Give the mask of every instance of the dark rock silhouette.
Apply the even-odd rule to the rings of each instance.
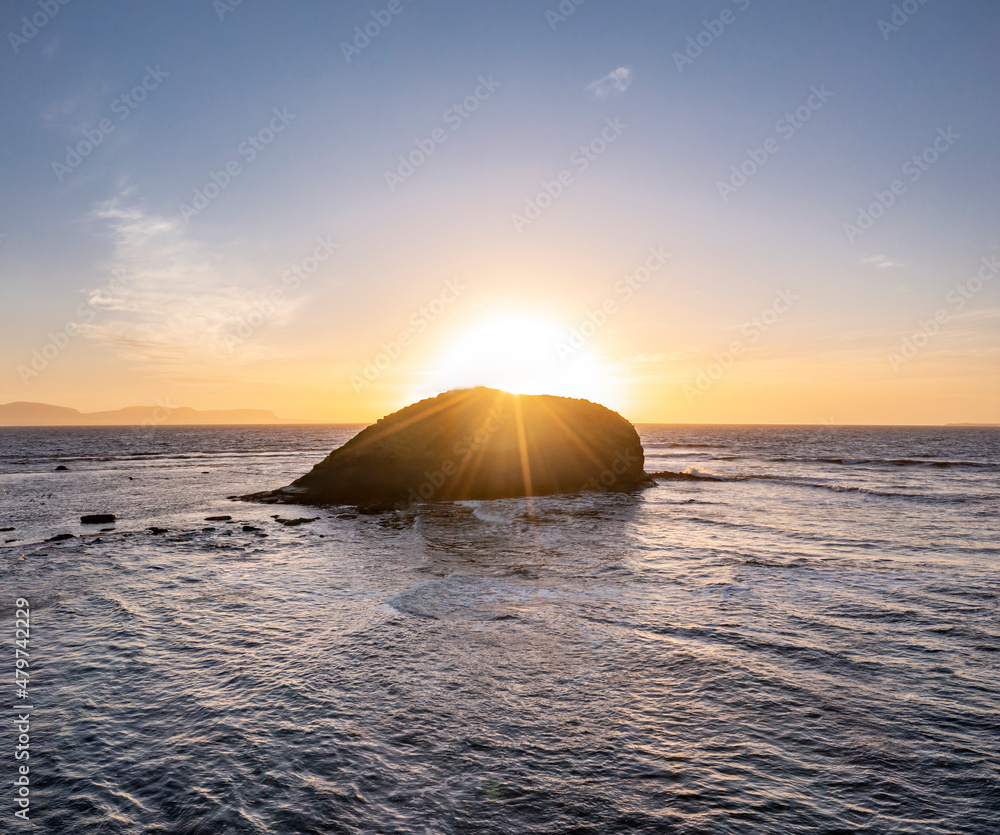
[[[378,420],[286,488],[242,497],[247,500],[320,505],[346,504],[372,508],[397,506],[417,501],[486,499],[576,492],[581,490],[628,491],[653,483],[643,471],[643,452],[636,429],[619,414],[590,401],[543,395],[514,395],[494,389],[480,388],[450,391],[412,405]]]
[[[104,524],[116,522],[116,516],[113,514],[89,514],[81,517],[81,524]]]

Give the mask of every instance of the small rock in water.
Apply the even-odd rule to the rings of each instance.
[[[68,471],[68,467],[64,465],[58,465],[55,469],[55,471]]]
[[[169,529],[164,528],[155,526],[148,527],[149,532],[156,535],[167,533]]]
[[[228,522],[232,520],[232,516],[228,515],[220,515],[216,516],[205,517],[205,521],[223,521]]]
[[[0,532],[5,532],[14,531],[16,527],[2,527],[1,529],[0,527]]]
[[[113,514],[91,514],[82,516],[80,520],[82,524],[104,524],[116,522],[116,516]]]
[[[286,526],[296,526],[318,520],[319,517],[306,518],[306,517],[291,519],[285,519],[277,515],[271,517],[276,521]]]
[[[98,532],[102,533],[111,532],[115,530],[115,528],[113,527],[109,527],[107,528],[103,528]]]
[[[75,538],[75,535],[67,533],[63,533],[49,538],[45,541],[51,542],[64,541],[70,539]]]
[[[252,525],[243,525],[242,530],[245,532],[257,532],[261,530],[260,528]]]
[[[209,532],[213,532],[217,529],[214,527],[208,526],[210,527],[204,527],[201,531],[207,533]]]
[[[9,539],[5,540],[5,544],[9,544],[10,543],[15,542],[18,540],[15,538],[11,539]]]

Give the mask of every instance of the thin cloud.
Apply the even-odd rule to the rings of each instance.
[[[270,289],[280,285],[280,277],[250,274],[244,266],[207,252],[199,243],[188,238],[179,219],[151,215],[121,196],[99,204],[91,217],[104,224],[113,247],[107,285],[84,291],[95,317],[79,325],[81,335],[113,348],[122,358],[164,370],[219,359],[246,362],[274,354],[274,348],[263,334],[272,326],[289,324],[305,298],[286,298],[281,304],[267,308],[268,314],[262,322],[259,310]],[[232,350],[233,336],[244,322],[258,323],[252,336]]]
[[[587,90],[598,98],[603,99],[620,95],[626,91],[632,81],[632,71],[624,67],[619,67],[603,77],[589,84]]]
[[[880,268],[900,267],[905,266],[902,262],[895,262],[883,255],[879,254],[866,257],[862,259],[862,263],[869,264],[873,264]]]
[[[94,103],[95,97],[92,91],[88,94],[77,92],[57,100],[41,103],[38,109],[38,114],[42,122],[49,127],[68,134],[78,133],[87,127],[92,127],[94,122],[99,118],[99,111]]]

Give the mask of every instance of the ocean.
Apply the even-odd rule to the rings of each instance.
[[[648,472],[667,473],[645,492],[430,504],[381,513],[238,502],[228,497],[286,485],[359,430],[345,426],[0,428],[0,540],[6,661],[4,753],[0,757],[3,832],[88,833],[992,833],[1000,830],[1000,430],[988,428],[745,427],[640,425]],[[14,620],[18,598],[30,606],[30,760],[15,762]],[[15,818],[17,766],[30,764],[30,821]],[[81,525],[87,513],[116,513],[116,525]]]

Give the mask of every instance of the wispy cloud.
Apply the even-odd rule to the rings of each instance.
[[[72,130],[92,117],[92,112],[96,112],[90,105],[89,97],[82,94],[74,94],[69,96],[42,104],[39,108],[39,116],[46,125],[66,131]]]
[[[179,219],[148,214],[124,193],[97,206],[92,217],[103,224],[114,248],[109,271],[119,277],[104,287],[87,290],[87,302],[98,315],[80,326],[81,334],[115,349],[122,358],[164,370],[221,359],[245,363],[266,356],[275,357],[274,347],[262,338],[240,343],[238,351],[232,351],[232,336],[243,322],[261,322],[265,328],[289,323],[305,299],[286,299],[261,318],[260,311],[270,289],[279,284],[279,276],[263,276],[230,259],[209,253],[201,244],[188,238]]]
[[[592,82],[587,86],[587,90],[598,98],[603,99],[619,95],[626,91],[632,81],[632,71],[624,67],[619,67],[600,79]]]
[[[862,263],[869,264],[873,264],[880,268],[902,267],[906,265],[901,262],[895,262],[883,255],[879,254],[877,255],[868,256],[862,259]]]

